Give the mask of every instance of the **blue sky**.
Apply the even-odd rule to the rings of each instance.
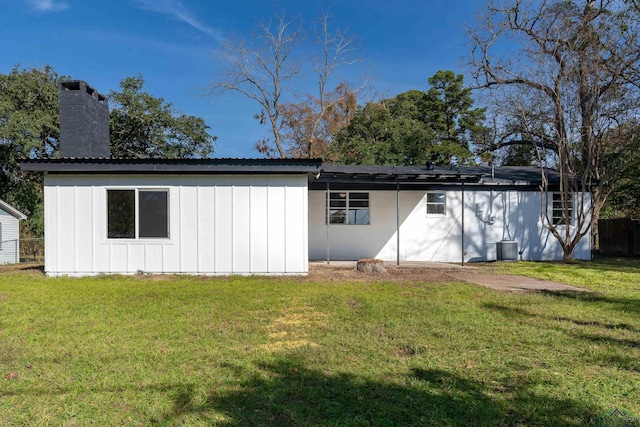
[[[0,52],[0,72],[7,73],[18,63],[25,67],[53,66],[58,74],[85,80],[105,95],[127,76],[141,74],[146,81],[145,90],[172,103],[177,110],[204,118],[218,139],[215,157],[259,157],[253,147],[256,141],[268,133],[252,116],[260,110],[257,105],[239,95],[230,94],[214,97],[203,97],[202,93],[220,68],[215,53],[221,42],[235,33],[242,37],[252,35],[258,19],[267,19],[283,8],[289,16],[299,17],[306,23],[313,21],[323,10],[329,10],[337,24],[357,38],[361,63],[337,72],[356,85],[364,74],[369,75],[369,84],[378,93],[389,97],[410,89],[427,89],[427,79],[440,69],[450,69],[464,74],[464,61],[469,55],[469,47],[465,46],[465,28],[472,23],[475,15],[484,4],[484,0],[328,0],[316,2],[302,0],[274,2],[256,0],[218,1],[172,0],[0,0],[0,37],[4,42]],[[299,87],[300,91],[312,92],[312,88]]]

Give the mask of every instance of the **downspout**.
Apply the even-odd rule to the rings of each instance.
[[[465,196],[464,189],[464,182],[462,182],[462,204],[461,225],[461,265],[464,266],[464,259],[465,251],[464,246],[465,238],[464,240],[465,232],[464,222],[465,218],[464,213],[465,207],[464,194]]]
[[[400,266],[400,231],[399,233],[400,227],[400,209],[399,205],[400,191],[399,179],[396,177],[396,188],[397,192],[396,203],[396,223],[397,245],[397,260],[396,265]]]
[[[328,180],[326,186],[326,261],[328,266],[330,263],[330,235],[329,231],[330,217],[330,185]]]

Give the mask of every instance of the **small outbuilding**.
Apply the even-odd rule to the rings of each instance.
[[[4,201],[0,200],[0,265],[16,263],[19,263],[20,259],[19,238],[19,221],[27,218],[24,214]]]

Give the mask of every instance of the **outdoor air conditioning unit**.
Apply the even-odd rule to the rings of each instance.
[[[496,257],[498,261],[518,261],[519,252],[518,251],[518,241],[503,240],[496,243]]]

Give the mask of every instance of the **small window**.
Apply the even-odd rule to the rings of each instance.
[[[108,214],[108,238],[135,238],[135,190],[107,190]]]
[[[168,195],[167,191],[161,191],[155,190],[153,191],[139,191],[139,237],[150,238],[168,238]]]
[[[115,239],[156,238],[169,238],[168,190],[107,190],[107,237]]]
[[[427,215],[445,215],[446,196],[444,192],[427,192]]]
[[[573,195],[570,193],[562,194],[564,193],[553,193],[552,204],[552,221],[553,225],[565,225],[565,220],[563,216],[563,196],[564,198],[570,225],[572,223],[573,213]]]
[[[331,192],[329,195],[329,219],[331,224],[369,225],[370,221],[369,193],[361,192]],[[326,210],[325,217],[326,219]]]

